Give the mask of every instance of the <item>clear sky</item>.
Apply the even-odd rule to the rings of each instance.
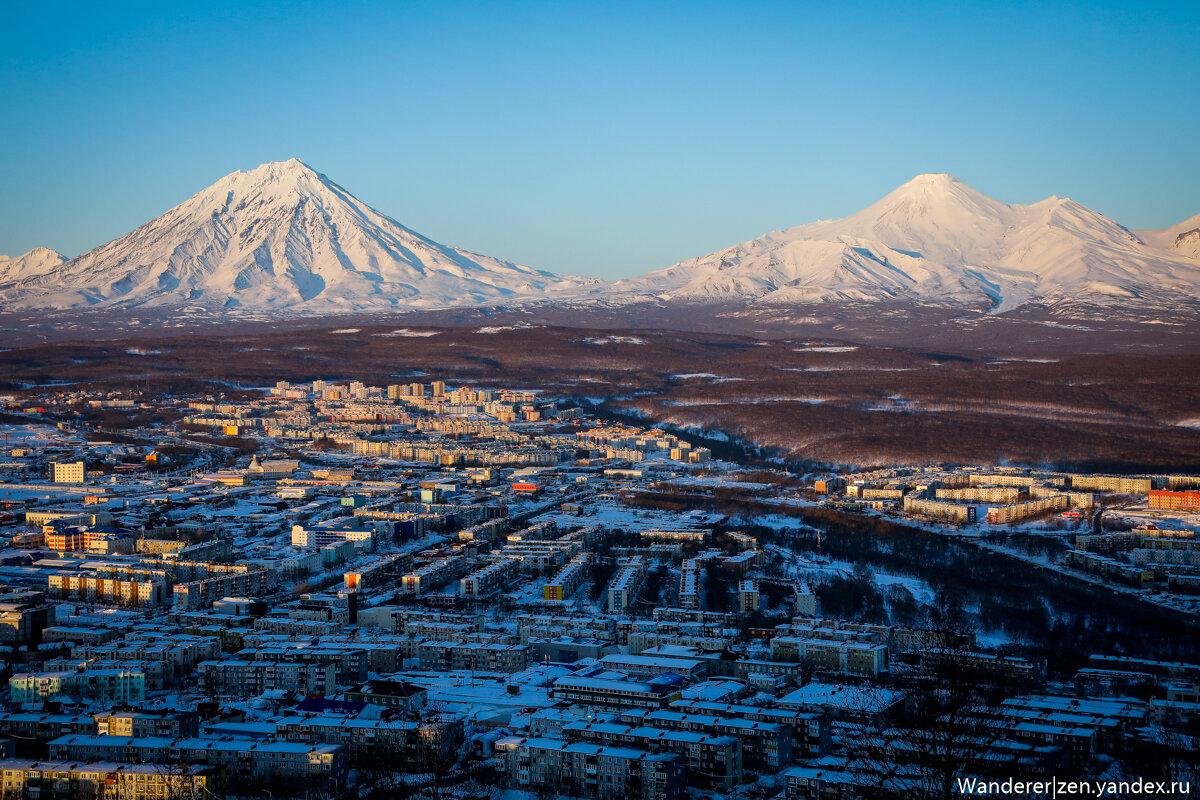
[[[0,19],[0,253],[15,255],[42,244],[73,256],[125,233],[234,170],[297,156],[375,208],[435,240],[557,272],[612,278],[637,274],[791,225],[850,214],[921,172],[947,172],[1002,201],[1029,203],[1053,194],[1072,197],[1132,228],[1165,227],[1200,212],[1200,3],[838,3],[392,2],[160,3],[1,3]]]

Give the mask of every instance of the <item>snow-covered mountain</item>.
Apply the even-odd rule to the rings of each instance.
[[[1173,252],[1194,260],[1200,260],[1200,214],[1197,215],[1166,229],[1135,231],[1149,245]]]
[[[564,277],[443,245],[426,238],[363,204],[334,182],[294,158],[233,173],[134,231],[62,264],[12,267],[0,274],[0,308],[151,307],[178,306],[197,309],[225,309],[285,314],[325,314],[359,311],[449,307],[505,301],[531,296],[540,298],[595,282],[585,279]]]
[[[1082,303],[1116,310],[1200,308],[1200,215],[1163,230],[1132,231],[1072,200],[1054,197],[1029,205],[1005,205],[944,174],[920,175],[858,213],[839,220],[820,221],[777,232],[635,278],[612,283],[556,275],[438,244],[366,206],[326,177],[294,159],[231,174],[133,232],[71,260],[42,247],[17,258],[0,257],[0,310],[28,308],[174,308],[280,315],[321,315],[367,311],[397,311],[497,304],[515,306],[564,302],[570,307],[715,303],[777,310],[806,304],[897,300],[932,306],[1004,312],[1029,303]]]
[[[605,288],[608,294],[629,301],[651,297],[667,301],[772,304],[903,299],[942,305],[959,305],[1005,311],[1029,302],[1081,301],[1100,304],[1171,305],[1182,297],[1196,299],[1200,288],[1200,216],[1166,230],[1135,233],[1070,199],[1051,197],[1031,205],[1008,205],[987,196],[944,173],[920,175],[865,209],[841,220],[822,221],[783,230]]]
[[[68,260],[64,255],[48,248],[37,247],[21,255],[13,257],[0,255],[0,284],[16,279],[44,275],[52,271],[61,264]]]

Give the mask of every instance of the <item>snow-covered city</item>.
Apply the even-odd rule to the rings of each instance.
[[[668,798],[692,796],[822,798],[858,791],[928,791],[946,778],[921,752],[953,750],[981,775],[1015,765],[1122,780],[1170,765],[1197,714],[1200,671],[1191,642],[1144,635],[1148,618],[1195,632],[1200,625],[1200,475],[1113,476],[969,465],[807,475],[713,458],[710,448],[660,429],[613,421],[532,388],[454,387],[437,380],[384,386],[318,381],[202,396],[54,390],[5,403],[0,572],[8,704],[0,716],[5,791],[42,779],[116,787],[117,796],[378,796]],[[971,585],[981,570],[1004,570],[1017,595]],[[1111,604],[1108,627],[1095,631],[1086,613]]]

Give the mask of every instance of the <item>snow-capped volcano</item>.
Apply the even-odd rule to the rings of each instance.
[[[52,269],[0,271],[0,306],[42,308],[176,306],[306,314],[473,305],[576,288],[591,281],[560,276],[438,244],[363,204],[334,182],[294,158],[233,173],[132,232]]]
[[[821,221],[768,234],[721,251],[615,284],[610,291],[629,299],[650,295],[670,301],[788,304],[829,301],[907,299],[940,304],[980,306],[1003,312],[1029,301],[1051,302],[1066,299],[1098,303],[1176,301],[1182,296],[1195,299],[1200,291],[1200,234],[1191,220],[1175,228],[1137,234],[1072,200],[1054,197],[1029,205],[1008,205],[982,194],[947,174],[927,174],[918,176],[860,212],[839,220]]]
[[[19,256],[12,257],[0,255],[0,283],[47,274],[66,261],[66,257],[56,251],[43,247],[37,247]]]

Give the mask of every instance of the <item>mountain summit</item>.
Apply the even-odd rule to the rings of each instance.
[[[579,287],[589,281],[556,275],[439,244],[403,226],[359,201],[337,184],[295,158],[232,173],[169,211],[122,237],[49,270],[0,272],[0,305],[8,307],[103,307],[180,306],[198,309],[235,308],[253,312],[322,314],[372,310],[398,310],[479,304]]]
[[[985,195],[947,174],[920,174],[869,207],[842,219],[816,222],[776,232],[615,285],[610,291],[627,300],[652,296],[661,301],[790,304],[817,302],[902,300],[1005,311],[1030,302],[1082,301],[1099,304],[1170,305],[1183,298],[1195,301],[1200,291],[1200,233],[1190,221],[1166,230],[1136,233],[1070,199],[1052,197],[1030,205],[1008,205]]]
[[[50,272],[68,259],[59,252],[43,247],[37,247],[17,257],[0,256],[0,283],[45,274]]]

